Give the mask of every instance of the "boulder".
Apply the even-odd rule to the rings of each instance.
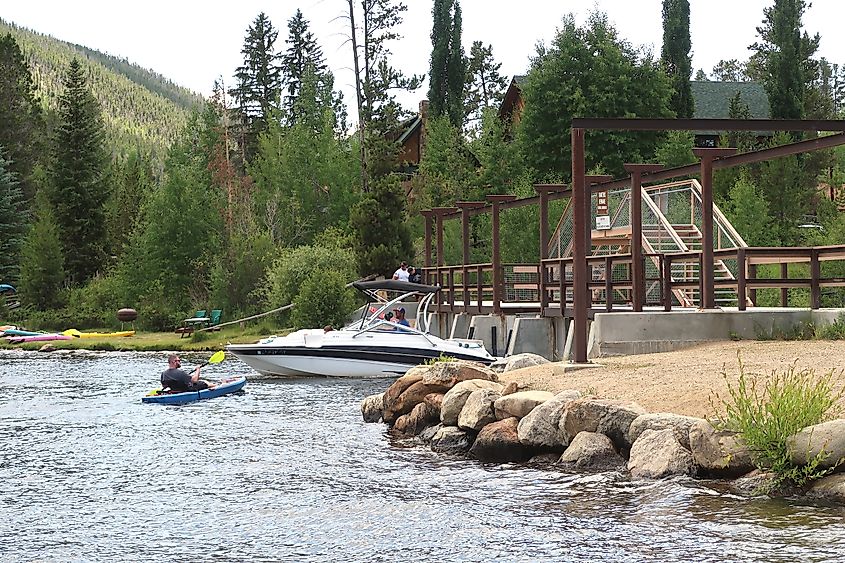
[[[641,435],[644,430],[651,429],[658,430],[666,428],[670,428],[675,431],[675,435],[681,445],[690,450],[689,435],[690,428],[695,424],[705,419],[669,413],[649,413],[637,417],[631,424],[629,431],[629,436],[632,443]]]
[[[409,368],[406,374],[396,379],[388,388],[384,393],[384,405],[386,406],[394,403],[402,393],[412,385],[422,380],[422,371],[420,366]]]
[[[747,474],[755,469],[751,453],[736,432],[716,429],[711,422],[703,419],[690,426],[689,437],[690,449],[695,463],[705,475],[713,477],[736,477]]]
[[[564,433],[567,444],[580,432],[596,432],[604,434],[611,439],[617,450],[624,453],[630,449],[632,443],[629,437],[629,430],[632,422],[639,416],[647,412],[635,402],[588,397],[575,400],[569,403],[561,416],[560,426]]]
[[[431,450],[444,453],[464,453],[469,450],[472,443],[472,438],[469,433],[453,426],[442,426],[434,435],[431,440]]]
[[[393,427],[395,431],[412,436],[416,436],[432,423],[438,420],[438,414],[433,407],[424,402],[420,402],[412,409],[410,413],[400,416],[396,421]]]
[[[400,416],[408,413],[418,404],[422,402],[426,396],[432,393],[445,393],[449,387],[433,384],[427,384],[421,379],[408,387],[397,397],[392,401],[388,401],[387,392],[385,394],[385,407],[383,413],[383,418],[385,422],[392,423]]]
[[[501,396],[494,404],[494,409],[495,415],[498,420],[503,420],[507,418],[514,417],[521,419],[529,413],[537,406],[553,398],[553,394],[546,391],[523,391]]]
[[[556,395],[551,399],[539,405],[519,421],[518,432],[520,440],[524,445],[538,449],[556,451],[563,451],[569,443],[560,425],[560,418],[567,405],[572,401],[580,398],[580,393],[575,390],[564,390]]]
[[[452,361],[444,361],[425,366],[419,366],[424,369],[422,379],[423,383],[430,385],[444,386],[447,390],[462,381],[477,379],[498,382],[498,375],[488,367],[480,363],[461,360],[456,360]]]
[[[515,393],[519,391],[519,386],[516,381],[508,382],[501,392],[502,396],[509,395]]]
[[[550,363],[549,360],[536,354],[528,353],[521,353],[497,360],[489,366],[496,374],[523,368]]]
[[[458,427],[462,429],[469,430],[479,431],[486,425],[497,420],[494,411],[494,403],[500,397],[500,393],[496,390],[490,389],[480,389],[471,393],[467,399],[465,404],[458,417]]]
[[[624,465],[624,460],[616,451],[610,439],[603,434],[590,432],[580,432],[574,438],[569,446],[559,459],[559,463],[564,464],[566,468],[578,471],[603,471]]]
[[[532,456],[529,460],[529,463],[539,465],[549,465],[557,463],[560,456],[556,453],[543,453]]]
[[[677,475],[685,475],[692,476],[695,472],[695,466],[691,452],[685,448],[678,442],[673,429],[667,428],[659,430],[645,430],[631,447],[629,461],[627,466],[633,479],[657,479]]]
[[[744,495],[750,495],[754,496],[765,495],[773,489],[775,481],[775,474],[770,472],[764,472],[756,469],[736,479],[731,483],[731,487],[737,492]]]
[[[432,393],[425,396],[423,401],[432,408],[437,414],[437,419],[439,420],[443,399],[445,395],[444,393]]]
[[[807,427],[787,439],[787,445],[791,461],[796,465],[805,465],[821,454],[823,458],[819,463],[819,468],[838,468],[841,472],[845,467],[845,419],[837,419]]]
[[[501,463],[505,462],[526,461],[531,458],[532,454],[531,450],[520,443],[517,431],[518,421],[514,416],[503,420],[494,422],[483,427],[479,433],[474,443],[470,449],[470,454],[482,461],[496,462]],[[477,393],[491,392],[482,390]]]
[[[810,488],[807,492],[808,497],[829,500],[841,503],[845,503],[845,474],[839,474],[829,475],[813,482]]]
[[[49,344],[45,344],[39,348],[38,352],[54,352],[58,349],[53,345],[48,343]]]
[[[364,421],[369,423],[378,422],[382,419],[384,404],[384,393],[370,395],[364,399],[361,404],[361,410]]]
[[[439,430],[444,426],[439,423],[432,426],[427,427],[421,432],[417,436],[418,440],[424,443],[430,443]]]
[[[502,385],[498,383],[485,380],[469,380],[457,384],[447,392],[444,396],[441,408],[441,422],[445,425],[456,426],[459,415],[470,394],[475,391],[481,389],[492,389],[498,391],[502,390]]]

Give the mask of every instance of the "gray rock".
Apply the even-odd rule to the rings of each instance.
[[[468,451],[472,443],[472,438],[468,433],[453,426],[443,426],[433,436],[431,442],[431,450],[443,453],[464,453]]]
[[[580,398],[580,393],[575,390],[566,390],[559,393],[549,400],[537,406],[523,418],[519,422],[518,431],[520,442],[527,446],[539,449],[558,451],[563,451],[570,442],[560,426],[561,416],[566,406],[572,401]]]
[[[396,421],[392,430],[408,435],[415,436],[421,432],[433,422],[437,421],[439,413],[430,405],[422,401],[416,405],[410,413],[400,416]]]
[[[737,492],[744,495],[758,496],[765,495],[772,489],[775,481],[775,477],[774,473],[760,471],[758,468],[746,474],[737,478],[731,483],[731,487]]]
[[[787,445],[792,463],[799,465],[805,465],[821,454],[823,458],[819,466],[823,468],[831,468],[836,467],[840,471],[845,469],[845,419],[837,419],[807,427],[787,439]]]
[[[480,389],[470,394],[458,418],[458,427],[465,430],[471,430],[478,431],[488,424],[496,421],[494,410],[494,403],[500,396],[498,391],[490,389]]]
[[[521,419],[529,413],[537,406],[553,398],[553,394],[546,391],[522,391],[503,396],[496,400],[494,404],[495,417],[499,420],[503,420],[507,418],[514,417]]]
[[[561,416],[560,425],[568,444],[580,432],[596,432],[604,434],[611,439],[617,450],[624,453],[630,449],[632,443],[629,436],[630,424],[639,416],[646,413],[645,409],[634,402],[587,397],[576,400],[569,403]]]
[[[749,450],[742,441],[740,436],[736,432],[716,429],[708,420],[701,420],[690,426],[689,437],[690,449],[695,463],[701,470],[705,474],[712,477],[736,477],[747,474],[756,468]]]
[[[422,378],[422,382],[428,385],[444,386],[447,390],[462,381],[478,379],[491,381],[495,382],[498,381],[498,375],[488,367],[480,363],[462,360],[453,360],[455,361],[436,362],[425,367]]]
[[[382,421],[382,415],[384,403],[383,402],[384,392],[366,397],[361,404],[361,410],[364,421],[370,423]]]
[[[490,368],[497,373],[502,373],[523,368],[550,363],[549,360],[536,354],[528,353],[522,353],[497,360],[490,365]]]
[[[814,482],[806,494],[811,498],[830,500],[840,503],[845,503],[845,474],[840,473],[824,477]]]
[[[435,384],[428,384],[421,380],[412,384],[403,391],[399,396],[392,399],[388,398],[387,391],[385,394],[385,403],[383,413],[383,418],[385,422],[392,424],[396,419],[402,415],[410,413],[416,405],[422,403],[427,395],[432,394],[445,393],[448,389],[447,387]]]
[[[645,430],[631,447],[628,469],[634,479],[658,479],[678,475],[694,475],[695,469],[692,454],[679,443],[672,429],[667,428],[660,430]]]
[[[675,435],[681,445],[690,450],[689,435],[690,428],[695,424],[705,419],[669,413],[647,413],[636,418],[631,424],[629,431],[629,437],[632,443],[647,429],[652,429],[657,430],[666,428],[670,428],[675,431]]]
[[[420,442],[426,443],[430,443],[439,430],[444,426],[438,423],[432,426],[429,426],[419,433],[417,437]]]
[[[440,418],[442,423],[447,426],[456,426],[457,424],[459,415],[471,393],[480,389],[492,389],[498,391],[502,389],[502,385],[498,383],[485,380],[469,380],[457,384],[445,394],[441,406],[441,413]]]
[[[531,450],[520,443],[517,434],[518,420],[514,417],[488,424],[482,428],[470,449],[470,453],[479,460],[499,463],[519,461],[526,461],[531,458],[532,454]],[[486,391],[478,391],[483,394]]]
[[[624,460],[616,451],[610,439],[602,433],[580,432],[574,438],[569,446],[559,459],[559,463],[563,464],[566,468],[578,471],[604,471],[624,465]]]
[[[556,453],[544,453],[532,456],[529,460],[529,463],[539,465],[550,465],[554,464],[558,461],[560,456]]]

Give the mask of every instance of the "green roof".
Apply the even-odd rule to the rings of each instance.
[[[731,99],[739,92],[742,100],[749,107],[751,119],[770,119],[770,108],[767,95],[762,85],[754,82],[691,81],[691,89],[695,104],[694,118],[713,119],[725,119],[730,118],[729,111]]]

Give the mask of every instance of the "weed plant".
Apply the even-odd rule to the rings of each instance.
[[[735,384],[730,382],[724,368],[722,372],[727,384],[727,395],[724,399],[714,393],[711,397],[711,406],[717,411],[725,411],[719,418],[723,428],[738,432],[751,452],[758,469],[772,472],[776,478],[767,492],[789,486],[803,486],[810,481],[820,478],[832,470],[818,467],[828,455],[823,451],[806,465],[796,466],[791,461],[787,445],[787,439],[802,429],[834,418],[841,410],[837,402],[842,398],[842,391],[835,391],[835,384],[841,376],[833,370],[819,377],[812,368],[798,369],[794,363],[779,373],[774,370],[769,378],[762,378],[757,374],[747,373],[739,357],[739,378]]]
[[[447,362],[456,361],[457,358],[443,354],[437,357],[433,357],[426,360],[423,365],[433,365],[440,362]]]

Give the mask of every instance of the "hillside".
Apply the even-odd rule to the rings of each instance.
[[[0,19],[0,34],[11,33],[18,43],[29,65],[37,91],[45,110],[52,113],[57,107],[65,73],[73,57],[77,57],[87,70],[89,86],[100,104],[109,144],[113,151],[118,153],[135,146],[161,155],[185,124],[192,108],[203,102],[201,96],[175,84],[158,74],[122,59],[19,27]]]

